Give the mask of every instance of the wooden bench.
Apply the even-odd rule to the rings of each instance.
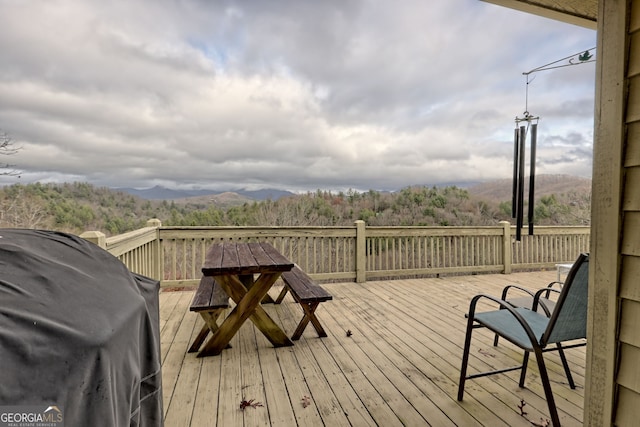
[[[317,284],[305,273],[296,265],[289,271],[283,272],[281,276],[285,285],[279,295],[275,302],[277,304],[281,303],[288,291],[292,293],[293,299],[303,307],[304,316],[298,325],[291,339],[298,340],[301,336],[308,323],[311,322],[320,337],[326,337],[327,335],[315,314],[315,310],[321,302],[331,300],[332,296],[324,289]]]
[[[215,281],[213,277],[202,277],[197,290],[190,307],[190,311],[199,313],[205,323],[201,330],[194,340],[188,352],[197,352],[204,341],[209,332],[214,333],[218,328],[217,320],[222,313],[229,307],[229,297],[219,284]]]

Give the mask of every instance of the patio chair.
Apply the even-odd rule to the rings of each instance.
[[[503,290],[501,299],[509,303],[515,307],[520,307],[534,310],[549,317],[554,310],[557,301],[550,299],[551,292],[560,293],[563,282],[553,281],[546,287],[539,290],[535,293],[517,285],[508,285]],[[576,388],[572,375],[567,362],[566,374],[568,383],[571,389]],[[520,291],[528,295],[512,298],[508,298],[509,291],[513,289]],[[559,354],[564,361],[564,353],[561,349],[562,343],[557,343]],[[498,345],[499,339],[499,334],[494,334],[494,347]],[[560,289],[553,288],[558,285]],[[536,294],[540,295],[536,300]],[[534,306],[537,300],[537,307]]]
[[[501,299],[516,307],[528,308],[550,317],[555,308],[557,301],[557,296],[552,299],[550,294],[554,293],[559,295],[564,283],[563,281],[554,281],[549,283],[546,287],[535,292],[517,285],[508,285],[503,288]],[[570,369],[566,368],[567,380],[572,389],[576,388]],[[499,335],[495,333],[494,340],[494,346],[498,346]],[[511,297],[512,291],[518,292],[521,296]],[[571,264],[562,264],[570,266],[569,271],[575,267],[576,263]],[[560,351],[561,358],[564,358],[564,353]],[[540,294],[538,299],[536,300],[536,293]],[[534,306],[535,301],[538,301],[537,307]],[[556,344],[561,347],[561,343]]]
[[[524,386],[530,351],[535,354],[540,376],[548,406],[551,419],[554,426],[560,426],[559,419],[544,359],[543,353],[550,351],[558,351],[566,374],[568,378],[571,374],[563,350],[586,345],[586,341],[561,345],[566,341],[582,340],[586,338],[587,298],[588,286],[588,254],[581,254],[568,274],[553,311],[549,317],[537,311],[539,300],[545,289],[540,290],[535,294],[532,309],[516,307],[505,301],[485,294],[476,295],[471,301],[468,315],[457,400],[463,400],[465,382],[470,379],[517,370],[521,370],[519,384],[520,388]],[[485,327],[524,350],[522,365],[491,371],[467,375],[472,331],[480,327]],[[501,309],[476,313],[477,302],[487,299],[498,304]]]
[[[512,284],[503,288],[501,296],[502,300],[507,302],[516,307],[521,307],[535,310],[550,317],[556,305],[557,297],[551,300],[551,293],[559,294],[564,283],[563,281],[552,281],[544,288],[538,290],[541,294],[538,300],[538,305],[534,309],[535,292],[518,285]],[[494,346],[497,346],[500,337],[496,334],[494,338]],[[511,297],[514,290],[522,296]],[[576,265],[573,263],[570,270]],[[571,385],[571,378],[569,380]]]

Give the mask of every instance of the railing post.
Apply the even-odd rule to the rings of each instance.
[[[161,282],[163,278],[163,257],[162,259],[163,253],[160,238],[160,228],[162,225],[160,220],[156,218],[152,218],[147,221],[147,227],[156,227],[156,238],[155,242],[153,246],[152,263],[152,270],[155,276],[154,278]]]
[[[512,268],[512,253],[511,230],[511,225],[509,221],[500,221],[500,223],[503,227],[503,266],[504,264],[503,274],[511,274]]]
[[[364,220],[355,220],[356,228],[356,283],[362,283],[366,282],[366,226]]]
[[[79,237],[80,237],[97,245],[103,249],[106,249],[106,235],[99,231],[87,231],[82,233]]]
[[[160,220],[156,218],[152,218],[147,221],[147,227],[159,227],[161,226],[161,222]]]

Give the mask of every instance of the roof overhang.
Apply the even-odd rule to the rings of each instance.
[[[481,0],[483,1],[537,15],[592,29],[596,29],[597,14],[598,6],[598,0]]]

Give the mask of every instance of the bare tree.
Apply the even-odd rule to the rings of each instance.
[[[47,221],[48,214],[43,202],[35,198],[28,196],[21,188],[19,191],[11,197],[7,197],[4,199],[0,199],[0,227],[23,228],[33,229],[43,227]]]
[[[14,142],[8,134],[2,130],[0,130],[0,155],[8,156],[16,154],[20,149],[22,147],[16,147]],[[0,162],[0,175],[17,175],[20,173],[12,169],[16,165],[12,165],[8,163]]]

